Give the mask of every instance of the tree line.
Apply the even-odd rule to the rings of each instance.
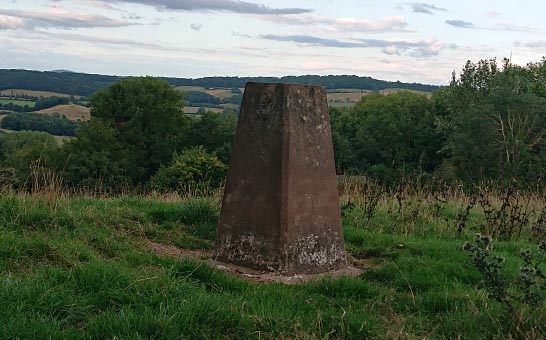
[[[482,60],[476,63],[468,61],[459,75],[454,72],[451,82],[428,97],[411,93],[397,93],[384,96],[375,94],[366,97],[351,109],[332,109],[332,123],[337,167],[341,173],[367,174],[387,183],[402,178],[428,177],[446,181],[472,182],[491,181],[504,183],[515,181],[525,184],[535,184],[543,180],[546,168],[546,58],[538,62],[519,67],[506,59],[500,64],[495,60]]]
[[[18,131],[26,130],[33,131],[41,131],[58,136],[74,136],[79,125],[79,123],[70,120],[65,117],[57,116],[50,116],[42,114],[23,112],[25,113],[12,113],[3,118],[0,122],[0,128]]]
[[[517,182],[530,185],[541,185],[546,162],[546,59],[520,67],[505,60],[500,64],[495,60],[482,60],[476,63],[468,62],[459,74],[454,73],[450,83],[429,96],[410,92],[398,92],[387,95],[373,94],[365,96],[352,108],[330,109],[336,166],[339,174],[367,175],[387,184],[394,184],[407,178],[462,183],[476,183],[487,181],[502,183]],[[235,115],[206,112],[200,117],[188,117],[182,113],[183,97],[166,82],[154,77],[125,79],[95,93],[91,98],[91,120],[81,124],[76,133],[76,138],[60,146],[43,134],[17,133],[0,135],[0,168],[11,169],[13,186],[24,187],[28,181],[30,163],[39,161],[41,165],[58,173],[66,185],[74,187],[129,188],[172,190],[205,183],[219,185],[228,163],[236,122]]]
[[[32,103],[35,104],[31,106],[29,105],[20,105],[12,103],[6,103],[4,104],[0,103],[0,110],[5,110],[17,112],[28,112],[37,111],[60,105],[69,104],[69,98],[63,97],[58,97],[54,96],[52,97],[48,97],[39,99],[35,102]]]
[[[349,88],[378,91],[383,89],[396,88],[429,92],[437,90],[438,86],[415,83],[394,82],[379,80],[369,77],[363,77],[352,75],[331,75],[327,76],[309,75],[302,76],[268,77],[207,77],[194,79],[188,78],[159,78],[174,86],[199,86],[207,88],[244,88],[247,82],[282,82],[324,86],[328,89]],[[107,88],[125,77],[67,72],[47,72],[24,70],[12,70],[2,69],[0,73],[0,90],[18,88],[63,93],[88,97],[92,95],[98,90]]]

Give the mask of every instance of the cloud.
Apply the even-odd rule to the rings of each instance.
[[[59,2],[66,1],[71,3],[72,4],[77,4],[96,8],[122,12],[124,11],[120,9],[105,2],[101,2],[101,0],[49,0],[52,2]]]
[[[23,19],[11,16],[0,15],[0,30],[12,29],[10,30],[12,30],[26,27],[27,23]]]
[[[533,48],[546,48],[546,40],[537,40],[535,41],[514,41],[514,46],[516,47]]]
[[[498,23],[494,29],[497,30],[511,31],[518,32],[533,32],[537,31],[536,29],[526,26],[521,26],[513,24],[507,23]]]
[[[188,48],[163,44],[159,42],[149,41],[142,39],[137,39],[119,38],[108,36],[102,36],[64,32],[57,32],[53,33],[38,30],[38,31],[29,32],[25,36],[26,39],[48,41],[53,41],[57,40],[65,42],[88,43],[93,46],[98,46],[102,45],[108,47],[109,51],[111,46],[116,46],[121,47],[120,50],[127,50],[132,48],[136,48],[142,50],[156,51],[185,52],[193,52],[203,54],[207,54],[216,53],[216,49]]]
[[[449,25],[461,28],[476,28],[473,23],[461,20],[446,20],[445,23]]]
[[[252,38],[252,36],[250,35],[241,33],[236,31],[232,31],[232,36],[247,38]]]
[[[420,3],[404,3],[406,4],[401,4],[403,5],[411,7],[413,12],[418,13],[429,14],[433,15],[433,11],[442,11],[446,12],[448,10],[447,9],[439,7],[436,6],[432,4]]]
[[[277,41],[292,42],[304,45],[338,48],[379,48],[384,53],[388,55],[396,55],[409,54],[415,57],[437,56],[446,46],[435,40],[423,41],[401,40],[379,39],[356,39],[352,41],[346,41],[334,39],[323,38],[306,35],[260,35],[259,38]],[[452,49],[457,47],[452,44],[447,46]]]
[[[274,8],[260,4],[237,0],[113,0],[119,3],[122,2],[147,5],[155,7],[160,10],[202,11],[228,12],[244,14],[256,14],[265,15],[270,14],[274,15],[285,14],[299,14],[312,12],[312,9],[296,8]],[[100,0],[104,2],[112,2],[105,0]]]
[[[486,12],[486,15],[490,17],[491,18],[496,18],[501,15],[498,11],[492,10],[490,10]]]
[[[312,25],[323,26],[332,31],[345,32],[378,32],[403,31],[407,24],[404,18],[399,16],[386,17],[384,18],[374,20],[350,18],[332,18],[320,16],[306,15],[285,15],[281,16],[264,16],[263,19],[280,23],[293,25],[312,26]]]
[[[202,27],[202,24],[191,24],[190,27],[191,29],[196,31],[200,31]]]
[[[0,9],[0,28],[3,27],[13,29],[24,28],[47,27],[63,28],[67,29],[76,28],[103,27],[118,27],[131,25],[131,23],[125,20],[118,20],[95,14],[78,13],[59,8],[51,8],[43,10],[35,10],[27,11],[11,9]]]
[[[260,38],[268,40],[283,41],[293,42],[303,44],[316,46],[333,47],[345,48],[366,47],[362,44],[357,42],[347,42],[339,40],[333,39],[328,39],[317,37],[305,35],[273,35],[269,34],[259,36]]]

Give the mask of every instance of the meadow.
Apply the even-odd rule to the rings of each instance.
[[[20,96],[30,96],[43,98],[52,97],[63,97],[68,98],[72,95],[62,93],[47,91],[41,91],[25,89],[6,89],[0,91],[0,95],[5,96],[15,97]],[[77,99],[81,98],[81,96],[73,96]]]
[[[462,246],[467,241],[472,243],[477,232],[495,235],[491,253],[505,258],[497,274],[508,283],[517,281],[523,262],[518,252],[523,249],[537,250],[537,244],[545,237],[544,200],[542,195],[490,189],[467,193],[460,188],[436,190],[406,186],[390,190],[367,181],[342,183],[340,195],[346,245],[351,264],[364,270],[357,278],[325,278],[298,285],[255,283],[210,267],[198,259],[186,259],[156,252],[149,244],[163,244],[183,250],[197,249],[211,255],[220,204],[221,190],[206,194],[126,194],[114,197],[82,193],[65,193],[54,188],[22,194],[7,190],[0,197],[0,338],[37,339],[173,339],[363,339],[458,339],[543,339],[546,334],[545,302],[527,303],[517,297],[522,291],[519,284],[509,286],[511,305],[496,301],[470,255]],[[527,219],[510,230],[504,227],[522,213]]]
[[[11,103],[15,105],[24,106],[26,105],[32,108],[35,104],[35,102],[28,100],[18,99],[0,98],[0,104],[7,104]]]

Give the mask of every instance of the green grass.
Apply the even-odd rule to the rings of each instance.
[[[27,100],[14,99],[10,99],[0,98],[0,104],[7,104],[11,103],[15,105],[23,106],[27,105],[31,108],[33,108],[35,104],[35,102]]]
[[[516,338],[544,338],[546,316],[535,308],[526,310],[517,332],[513,326],[515,322],[499,305],[489,300],[483,291],[475,289],[481,279],[461,245],[473,237],[471,232],[461,235],[449,233],[443,226],[431,227],[428,233],[416,231],[404,235],[402,228],[387,228],[392,221],[383,211],[377,217],[385,227],[381,229],[369,228],[367,224],[351,225],[358,218],[345,216],[345,239],[351,255],[359,261],[366,261],[368,269],[358,278],[326,279],[295,286],[253,283],[231,276],[198,262],[157,256],[148,246],[148,240],[189,249],[212,249],[219,209],[212,199],[204,198],[170,201],[138,197],[102,198],[57,198],[4,193],[0,200],[0,339],[332,339],[385,339],[402,338],[461,339],[507,338],[508,332]],[[506,257],[506,274],[514,277],[520,264],[517,251],[530,246],[526,241],[496,243],[495,250]]]

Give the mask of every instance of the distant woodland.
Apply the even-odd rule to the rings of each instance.
[[[185,78],[159,78],[174,86],[198,86],[208,88],[243,88],[247,82],[274,82],[297,83],[323,86],[327,89],[358,89],[376,91],[394,88],[430,92],[438,89],[438,86],[413,83],[394,82],[379,80],[369,77],[362,77],[351,75],[331,75],[327,76],[305,75],[306,76],[266,77],[209,77],[193,79]],[[0,70],[0,90],[11,89],[21,89],[56,92],[74,95],[89,96],[101,89],[106,88],[125,77],[67,72],[46,72],[23,70],[5,70]]]

